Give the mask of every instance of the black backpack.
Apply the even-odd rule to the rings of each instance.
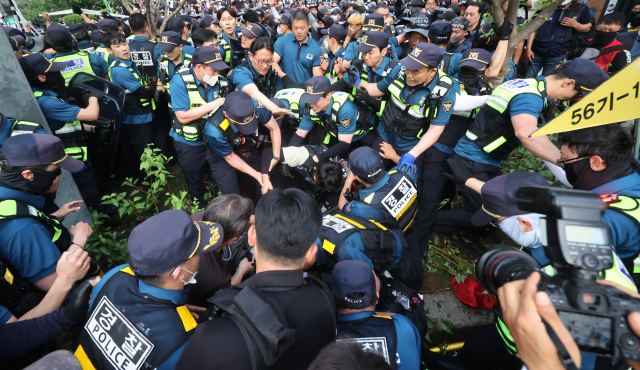
[[[407,317],[417,328],[422,340],[424,340],[428,330],[428,326],[426,314],[424,310],[424,302],[418,293],[399,281],[386,274],[380,274],[380,288],[379,299],[376,308],[376,312],[392,312]]]

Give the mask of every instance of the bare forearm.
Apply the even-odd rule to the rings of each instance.
[[[466,186],[480,194],[481,194],[481,192],[482,186],[486,183],[482,181],[475,178],[470,178],[466,181],[465,186]]]
[[[68,293],[73,285],[73,282],[61,281],[61,278],[57,278],[43,299],[38,305],[18,319],[18,321],[23,321],[43,316],[59,308],[62,304]]]
[[[83,19],[85,23],[89,23],[93,24],[94,22],[93,20],[89,18],[86,14],[82,13],[81,16]]]
[[[274,125],[275,127],[269,129],[272,143],[273,153],[274,156],[280,157],[281,149],[281,132],[279,126],[275,122],[274,120]]]
[[[534,155],[551,163],[557,163],[557,160],[560,159],[560,152],[558,148],[545,136],[537,136],[539,137],[523,138],[519,138],[524,146],[531,151]]]
[[[575,30],[582,33],[587,32],[589,31],[591,27],[591,23],[583,24],[581,24],[577,23],[579,24],[575,26]]]
[[[363,87],[367,90],[370,96],[375,97],[380,97],[384,96],[384,93],[378,89],[377,83],[360,83],[357,88]]]
[[[485,74],[485,76],[492,78],[493,77],[497,77],[499,74],[503,64],[505,58],[509,40],[500,40],[492,57],[490,66],[489,67]]]
[[[187,123],[201,118],[207,115],[215,109],[222,105],[224,101],[223,99],[218,99],[213,102],[197,108],[193,108],[186,111],[181,111],[175,112],[176,116],[181,123]]]
[[[231,154],[224,157],[225,160],[234,168],[251,176],[255,178],[261,177],[261,174],[248,165],[243,159],[239,157],[236,153],[232,152]]]

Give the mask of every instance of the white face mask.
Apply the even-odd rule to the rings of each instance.
[[[498,225],[503,232],[519,245],[530,249],[542,246],[540,235],[539,219],[545,215],[533,213],[524,215],[512,216],[498,223]],[[530,221],[532,225],[532,230],[528,232],[524,232],[517,217],[522,217]]]
[[[196,282],[195,276],[197,275],[198,271],[194,272],[192,272],[183,268],[177,267],[174,273],[178,271],[178,269],[188,272],[192,274],[191,278],[187,281],[181,280],[184,284],[185,286],[191,284],[196,284],[197,280]]]
[[[571,3],[572,0],[566,0],[562,2],[561,5],[561,6],[565,6]]]
[[[277,31],[278,35],[282,35],[283,33],[282,29],[281,27],[277,27]]]
[[[213,86],[217,84],[219,77],[219,75],[212,76],[207,74],[203,72],[203,74],[202,79],[203,83]]]

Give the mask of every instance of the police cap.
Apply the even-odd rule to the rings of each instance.
[[[224,103],[224,111],[226,112],[228,120],[235,125],[239,132],[243,135],[250,135],[256,132],[258,123],[252,98],[246,93],[241,91],[234,91],[227,96]]]
[[[167,210],[148,219],[134,228],[128,239],[128,249],[133,265],[131,269],[136,273],[143,276],[152,276],[160,274],[175,268],[195,256],[217,250],[224,239],[224,233],[222,227],[216,223],[204,221],[193,221],[186,212],[178,210]]]
[[[324,93],[331,91],[331,82],[327,77],[323,76],[316,76],[309,79],[305,82],[306,89],[304,93],[301,98],[301,103],[313,104],[317,102]]]
[[[576,87],[580,89],[580,93],[583,98],[603,83],[608,79],[606,72],[592,60],[584,59],[575,59],[567,63],[564,63],[558,68],[562,70],[565,77],[575,80]]]
[[[363,28],[362,26],[363,31],[380,31],[384,26],[384,18],[381,14],[375,13],[371,14],[369,14],[365,16],[364,23]]]
[[[58,72],[64,70],[66,67],[66,63],[62,62],[54,62],[46,58],[43,54],[39,53],[34,53],[21,58],[19,61],[23,71],[28,80],[30,80],[40,75],[43,75],[50,72]]]
[[[346,307],[354,309],[360,309],[369,307],[375,304],[377,295],[376,292],[376,282],[374,273],[366,262],[358,260],[345,260],[337,263],[334,268],[331,278],[331,289],[337,301]]]
[[[263,30],[261,26],[255,23],[248,23],[245,29],[241,29],[244,36],[250,39],[258,38],[259,37],[263,36]]]
[[[195,50],[192,61],[193,64],[204,64],[213,68],[217,70],[223,70],[229,68],[229,67],[222,59],[220,50],[214,47],[210,46],[204,46]]]
[[[100,31],[101,32],[105,33],[106,32],[119,32],[119,26],[117,22],[111,19],[100,19],[96,24],[96,25]]]
[[[69,26],[69,31],[73,33],[76,32],[81,32],[86,31],[85,25],[82,23],[77,23]]]
[[[46,37],[50,44],[54,46],[59,46],[72,45],[73,41],[73,37],[67,28],[61,25],[57,24],[53,24],[47,28],[46,33]]]
[[[370,51],[375,47],[379,47],[384,48],[388,47],[389,37],[386,33],[379,31],[369,31],[363,35],[361,39],[359,44],[354,48],[355,51],[364,53]]]
[[[68,156],[65,151],[60,138],[47,134],[34,134],[30,135],[20,135],[7,138],[3,146],[3,151],[5,158],[2,162],[8,166],[35,166],[53,164],[57,165],[61,168],[71,171],[80,171],[84,166],[83,162]],[[31,54],[34,55],[42,55],[40,54]]]
[[[162,50],[170,52],[176,47],[183,44],[183,40],[180,34],[176,32],[171,31],[167,31],[162,33],[158,46]]]
[[[491,53],[484,49],[477,48],[475,49],[468,49],[464,51],[460,63],[459,67],[469,67],[477,70],[481,70],[489,65],[491,61]]]
[[[383,167],[381,158],[378,152],[369,147],[364,146],[357,149],[350,153],[349,158],[349,166],[354,175],[366,180],[367,179],[375,176],[383,171]]]
[[[417,43],[414,50],[406,57],[399,61],[406,68],[413,71],[426,67],[433,68],[437,67],[443,59],[444,53],[442,49],[431,43]]]
[[[452,32],[452,26],[450,22],[444,21],[437,21],[432,23],[429,29],[428,36],[431,41],[432,42],[440,44],[448,42],[451,36]]]

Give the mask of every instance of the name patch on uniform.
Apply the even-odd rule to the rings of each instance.
[[[515,90],[516,89],[522,88],[530,86],[528,82],[523,80],[511,80],[513,81],[508,81],[508,82],[501,85],[500,87],[505,88],[511,91]]]
[[[313,55],[311,54],[307,54],[306,57],[308,60],[313,60]]]
[[[365,352],[370,352],[378,355],[384,358],[387,363],[391,364],[389,356],[386,337],[370,337],[366,338],[359,338],[339,339],[335,342],[348,343],[354,343],[360,345]]]
[[[411,183],[410,179],[403,177],[387,196],[382,201],[383,206],[386,208],[393,217],[397,218],[398,215],[417,193],[415,186]]]
[[[83,58],[79,57],[81,58],[77,58],[65,61],[66,66],[61,72],[62,74],[71,72],[76,71],[82,70],[87,68],[87,66]]]
[[[124,316],[106,296],[103,296],[84,328],[105,357],[115,368],[125,370],[139,370],[149,356],[155,345],[148,338],[138,331],[134,325]]]
[[[353,229],[354,226],[343,220],[336,217],[329,215],[323,217],[322,223],[323,227],[328,227],[332,229],[339,234],[347,230]]]
[[[131,61],[133,61],[138,66],[153,66],[153,62],[151,53],[148,51],[132,51],[130,52],[131,56]]]

